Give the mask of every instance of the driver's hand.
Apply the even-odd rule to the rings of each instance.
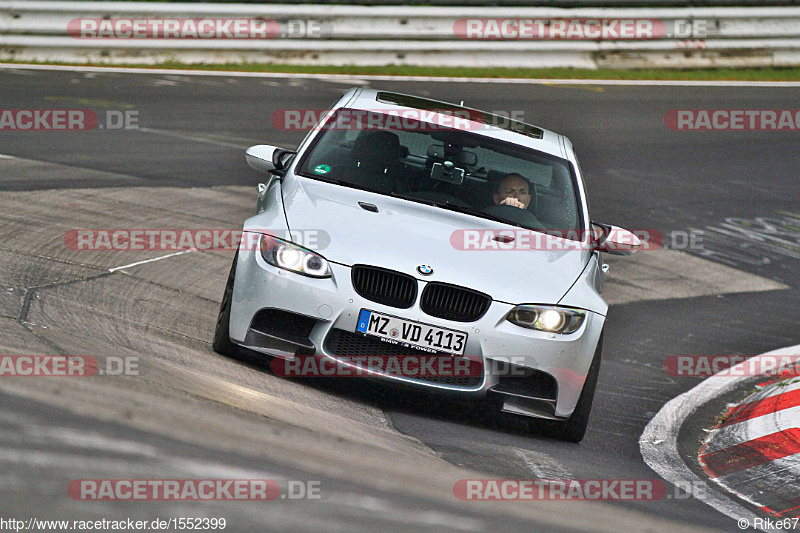
[[[517,199],[512,197],[507,197],[509,198],[506,198],[499,203],[502,205],[507,205],[519,208],[524,209],[524,204]]]

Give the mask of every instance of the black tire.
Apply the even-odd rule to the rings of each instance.
[[[570,442],[580,442],[584,437],[587,428],[599,374],[603,344],[603,335],[602,332],[582,391],[573,413],[566,422],[561,423],[557,436],[562,440]]]
[[[238,259],[238,251],[237,251],[230,271],[223,296],[215,329],[212,345],[213,350],[222,355],[230,357],[237,357],[239,354],[238,346],[231,342],[229,334],[229,329],[232,300],[232,295],[235,277],[235,271]]]

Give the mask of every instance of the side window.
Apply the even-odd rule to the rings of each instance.
[[[312,128],[298,145],[297,152],[310,140],[312,134],[319,132],[316,128]],[[320,115],[320,119],[324,118],[342,98],[345,95],[342,95],[332,102]]]
[[[312,169],[319,165],[326,165],[332,169],[346,161],[350,151],[347,147],[348,143],[348,136],[352,140],[358,132],[346,130],[334,130],[326,130],[323,137],[308,157],[305,166],[308,169]]]
[[[435,142],[430,136],[418,133],[411,133],[398,130],[397,131],[393,130],[398,136],[401,144],[402,145],[407,147],[410,155],[421,157],[426,157],[428,147]]]

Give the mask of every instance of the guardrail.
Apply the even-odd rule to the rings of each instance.
[[[406,65],[613,68],[800,66],[800,7],[720,8],[548,8],[372,6],[107,2],[0,1],[0,60],[124,63],[154,64],[169,60],[196,63],[250,62],[317,65]],[[230,31],[238,20],[250,28],[243,39],[218,27],[208,35],[215,38],[177,38],[191,25],[187,20],[231,20]],[[177,21],[179,32],[166,35],[151,23],[148,38],[134,38],[133,23],[146,20]],[[623,23],[635,28],[633,33],[622,34]]]

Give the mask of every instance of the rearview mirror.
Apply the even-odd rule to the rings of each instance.
[[[593,241],[594,249],[600,251],[616,255],[631,255],[637,251],[641,246],[641,241],[636,235],[625,229],[614,226],[592,222],[593,230]]]
[[[287,166],[295,152],[274,146],[266,145],[256,145],[247,149],[246,154],[246,162],[253,168],[260,171],[275,174],[282,176],[285,172]]]

